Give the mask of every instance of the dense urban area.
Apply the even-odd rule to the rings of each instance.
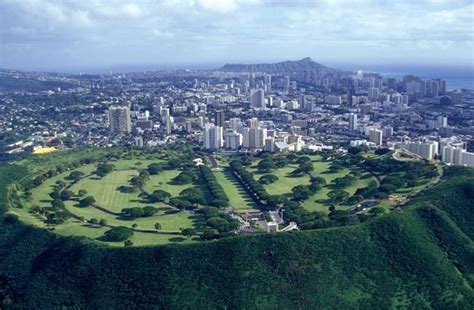
[[[332,70],[307,58],[273,64],[227,65],[215,70],[184,70],[76,75],[8,70],[0,70],[0,308],[55,309],[99,308],[228,309],[345,309],[360,308],[473,309],[473,239],[474,129],[474,90],[452,89],[447,81],[406,75],[400,80],[369,72]]]
[[[377,215],[399,209],[416,193],[439,182],[444,164],[474,166],[473,139],[474,93],[468,90],[453,90],[441,79],[424,80],[409,74],[401,80],[359,71],[347,72],[328,68],[307,58],[297,61],[255,65],[226,65],[216,70],[191,70],[73,75],[5,70],[1,72],[1,92],[2,160],[6,162],[29,162],[29,156],[61,161],[74,154],[74,158],[11,189],[8,195],[24,221],[66,234],[87,236],[102,241],[125,241],[125,245],[157,244],[219,238],[238,233],[280,232],[355,224]]]

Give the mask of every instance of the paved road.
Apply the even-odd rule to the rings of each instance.
[[[218,166],[218,164],[214,156],[212,155],[208,155],[209,161],[210,159],[211,167],[213,168],[217,168]]]

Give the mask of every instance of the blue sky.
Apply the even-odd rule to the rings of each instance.
[[[400,0],[396,1],[352,0],[160,0],[127,1],[113,0],[0,0],[0,20],[1,34],[0,67],[25,69],[56,70],[142,65],[174,66],[180,64],[203,66],[219,65],[228,62],[278,61],[309,56],[321,63],[336,66],[340,64],[375,64],[412,63],[474,66],[474,5],[472,0]]]

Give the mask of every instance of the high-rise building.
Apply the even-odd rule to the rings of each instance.
[[[250,105],[252,108],[263,109],[265,108],[264,89],[254,89],[251,91],[250,98]]]
[[[373,101],[374,100],[378,99],[379,95],[379,89],[377,88],[369,88],[368,91],[368,98]]]
[[[165,131],[167,135],[171,134],[174,126],[174,118],[172,116],[168,115],[165,118]]]
[[[242,133],[243,127],[243,126],[242,122],[240,118],[231,118],[229,121],[229,128],[238,133]]]
[[[209,149],[218,149],[223,147],[223,128],[210,123],[206,123],[204,129],[204,148]]]
[[[239,149],[242,144],[242,134],[240,134],[234,131],[228,131],[224,133],[224,144],[226,148],[230,149],[235,150]]]
[[[109,107],[109,118],[110,126],[109,126],[111,134],[126,134],[131,132],[131,122],[130,109],[127,107]]]
[[[250,128],[243,128],[243,147],[250,149],[262,149],[265,144],[265,140],[267,137],[267,130],[259,127],[258,119],[252,117],[249,121]]]
[[[423,158],[428,160],[432,160],[434,159],[436,154],[437,154],[438,143],[434,141],[428,141],[424,142],[416,141],[417,142],[412,142],[406,143],[402,145],[402,148],[407,150],[412,153],[416,154]]]
[[[285,77],[284,75],[283,87],[285,92],[289,92],[290,88],[290,77],[286,75]]]
[[[216,110],[215,113],[215,125],[221,127],[223,127],[225,119],[225,114],[223,110]]]
[[[349,130],[351,131],[355,131],[357,130],[358,124],[357,114],[351,113],[350,112],[349,119]]]
[[[378,129],[370,129],[369,132],[369,141],[374,143],[379,146],[381,146],[383,142],[383,134],[382,130]]]
[[[264,74],[264,83],[268,92],[271,92],[272,90],[272,85],[271,87],[272,81],[272,76],[270,74],[266,74],[265,76]]]

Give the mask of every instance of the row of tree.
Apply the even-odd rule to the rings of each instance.
[[[233,173],[239,182],[243,187],[256,202],[260,205],[265,205],[270,196],[266,191],[262,184],[256,181],[251,173],[246,170],[242,164],[240,160],[235,160],[229,163],[232,169]]]
[[[207,188],[211,194],[213,199],[212,205],[224,207],[228,206],[229,199],[227,195],[223,189],[221,185],[217,180],[215,176],[212,172],[210,168],[204,165],[200,165],[199,170]]]

